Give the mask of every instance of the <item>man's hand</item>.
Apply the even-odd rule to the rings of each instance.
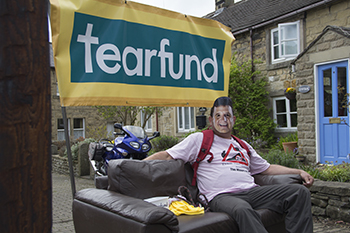
[[[269,168],[260,174],[268,175],[272,175],[291,174],[299,174],[304,182],[304,185],[309,188],[310,187],[311,187],[314,181],[314,179],[311,175],[304,171],[300,169],[289,168],[284,166],[273,164],[271,164]]]
[[[301,169],[300,175],[301,177],[304,181],[304,185],[309,188],[310,187],[312,186],[314,182],[314,178],[309,174],[306,172],[302,170]]]

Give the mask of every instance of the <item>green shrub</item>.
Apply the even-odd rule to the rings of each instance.
[[[240,138],[261,148],[267,147],[274,143],[274,138],[273,136],[276,125],[270,116],[271,109],[267,108],[268,100],[268,91],[265,89],[268,84],[265,77],[254,78],[261,73],[258,71],[252,72],[252,66],[251,61],[241,62],[233,58],[231,62],[229,88],[229,96],[232,100],[234,113],[237,118],[233,130],[233,134]]]
[[[179,139],[175,137],[171,136],[162,135],[162,136],[156,138],[151,141],[152,147],[152,149],[149,154],[152,154],[156,152],[163,151],[170,148],[175,145],[179,142]]]
[[[316,179],[319,179],[325,181],[331,181],[346,182],[350,182],[350,164],[348,163],[343,162],[342,164],[334,165],[330,164],[316,165],[318,166],[306,165],[302,166],[302,169],[309,173],[311,175]]]
[[[261,156],[263,158],[269,162],[271,164],[276,164],[281,165],[292,168],[299,168],[299,163],[292,152],[286,153],[285,152],[278,149],[273,149],[266,153],[262,153]]]
[[[87,138],[83,140],[84,141],[79,140],[75,143],[72,146],[71,144],[71,148],[72,160],[77,160],[78,158],[78,153],[80,145],[81,145],[85,143],[89,143],[88,144],[92,142],[95,142],[96,140],[92,138]],[[67,156],[67,151],[66,149],[64,155]]]
[[[57,141],[52,143],[55,144],[58,148],[58,152],[60,157],[65,157],[63,156],[67,157],[66,142],[67,141],[63,140],[61,141]],[[77,138],[79,139],[75,139],[71,137],[70,138],[70,144],[71,146],[79,142],[79,141],[83,141],[84,139],[83,137]]]
[[[271,164],[277,164],[292,168],[298,168],[303,170],[307,172],[316,179],[319,179],[325,181],[349,182],[350,182],[350,163],[344,163],[336,165],[332,165],[331,163],[327,164],[309,165],[300,164],[296,158],[293,152],[286,153],[278,149],[272,149],[267,153],[262,153],[261,156],[265,159]]]

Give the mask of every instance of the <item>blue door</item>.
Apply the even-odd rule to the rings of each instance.
[[[345,94],[349,93],[348,86],[349,79],[348,76],[348,61],[324,65],[318,67],[318,73],[319,81],[318,79],[319,100],[319,125],[320,139],[319,143],[320,153],[320,163],[331,163],[338,164],[343,162],[349,162],[350,147],[349,138],[350,127],[349,126],[349,112],[344,105]]]

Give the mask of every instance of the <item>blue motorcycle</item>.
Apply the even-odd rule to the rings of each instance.
[[[99,143],[97,144],[95,149],[94,154],[102,154],[99,156],[95,156],[90,160],[97,175],[107,175],[108,161],[115,159],[136,159],[141,160],[147,157],[147,153],[151,150],[152,146],[149,141],[161,135],[158,131],[154,132],[152,137],[148,137],[145,131],[142,127],[129,125],[127,126],[123,126],[117,122],[113,127],[118,130],[113,134],[117,136],[113,141],[106,139],[101,139]]]

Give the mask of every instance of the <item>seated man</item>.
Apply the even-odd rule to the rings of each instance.
[[[262,223],[259,214],[253,209],[269,209],[279,213],[286,213],[285,222],[287,232],[302,233],[306,232],[313,233],[313,224],[311,210],[310,191],[306,188],[313,184],[313,177],[303,170],[288,168],[283,166],[270,164],[258,155],[254,149],[249,145],[250,155],[230,135],[236,119],[233,114],[231,98],[225,97],[221,97],[216,99],[211,110],[209,119],[210,125],[214,133],[214,139],[210,151],[213,155],[213,160],[209,163],[206,158],[200,163],[197,172],[197,183],[200,192],[206,196],[209,202],[210,210],[218,212],[225,212],[235,219],[239,226],[240,232],[259,233],[267,232]],[[178,144],[171,148],[165,151],[158,152],[145,159],[148,160],[154,160],[158,159],[162,160],[177,159],[193,163],[197,157],[203,138],[203,133],[194,133]],[[259,186],[255,184],[252,175],[261,173],[266,175],[289,174],[299,174],[305,182],[304,186],[296,184],[265,186]]]

